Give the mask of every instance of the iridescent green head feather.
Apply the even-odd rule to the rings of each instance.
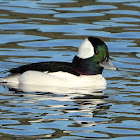
[[[84,41],[81,45],[78,52],[78,55],[74,57],[73,64],[74,66],[77,71],[81,71],[79,72],[82,73],[89,75],[97,74],[101,74],[103,70],[104,67],[109,69],[116,70],[118,69],[111,63],[111,62],[109,58],[109,54],[107,46],[103,41],[95,37],[89,37],[84,40]]]

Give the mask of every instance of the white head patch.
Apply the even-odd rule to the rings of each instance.
[[[80,58],[85,59],[93,56],[94,54],[94,48],[90,41],[89,42],[88,38],[86,38],[81,45],[79,49],[77,57],[78,56]]]

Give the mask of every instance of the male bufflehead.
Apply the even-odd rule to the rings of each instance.
[[[102,86],[106,86],[106,81],[102,75],[102,72],[104,68],[110,69],[113,70],[117,70],[117,69],[111,62],[109,55],[108,49],[105,43],[101,40],[95,37],[89,37],[84,40],[79,49],[78,53],[74,58],[72,62],[73,63],[63,62],[54,62],[56,61],[49,62],[45,62],[33,63],[25,65],[15,68],[13,68],[9,70],[10,74],[0,80],[2,82],[8,83],[25,84],[40,85],[51,86],[66,87],[70,87],[74,88],[79,87]]]

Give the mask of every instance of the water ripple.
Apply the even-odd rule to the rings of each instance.
[[[140,83],[140,79],[139,75],[140,67],[139,61],[140,57],[139,41],[140,35],[139,31],[140,13],[139,9],[140,5],[139,0],[119,0],[115,1],[105,0],[101,0],[93,1],[89,0],[85,1],[77,0],[55,0],[51,1],[41,0],[36,1],[32,0],[13,1],[11,0],[0,0],[0,71],[4,71],[24,64],[43,61],[62,61],[71,62],[84,38],[88,36],[97,36],[105,41],[109,49],[110,55],[114,64],[119,68],[119,71],[114,71],[104,70],[103,75],[107,81],[107,88],[102,91],[94,92],[93,87],[86,89],[81,89],[77,90],[73,89],[58,89],[53,87],[53,92],[51,87],[20,85],[0,85],[0,139],[37,139],[39,140],[48,139],[60,140],[69,139],[77,140],[75,139],[101,139],[99,140],[107,139],[118,140],[131,139],[138,140],[140,137],[140,124],[139,126],[140,112],[139,106],[140,98],[140,92],[139,87]],[[1,77],[6,76],[8,73],[0,73]]]

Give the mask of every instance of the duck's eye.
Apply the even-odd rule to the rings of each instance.
[[[99,51],[95,50],[95,54],[99,53],[97,52]]]

